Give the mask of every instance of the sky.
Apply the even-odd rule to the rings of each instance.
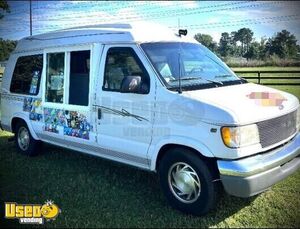
[[[154,22],[168,27],[176,32],[178,27],[188,29],[188,34],[192,36],[197,33],[209,34],[213,37],[214,41],[218,42],[222,32],[232,32],[244,27],[249,28],[254,32],[254,37],[256,41],[260,41],[261,37],[270,37],[284,29],[289,31],[296,36],[299,45],[300,43],[300,2],[294,1],[32,1],[32,23],[33,35],[71,27],[93,24],[111,23],[141,21]],[[0,37],[4,39],[10,39],[17,40],[30,35],[30,1],[8,1],[10,8],[10,13],[4,13],[4,18],[0,20]]]

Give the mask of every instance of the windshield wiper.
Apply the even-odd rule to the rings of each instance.
[[[246,83],[249,82],[245,79],[241,77],[228,74],[223,74],[225,75],[218,75],[213,78],[229,78],[235,76],[233,77],[237,77],[237,79],[227,80],[223,82],[239,81],[240,81],[241,85],[242,83]],[[223,81],[218,81],[221,82]]]
[[[181,77],[181,81],[190,80],[202,80],[216,84],[223,85],[223,83],[219,81],[215,81],[213,80],[207,79],[200,77],[183,77],[182,79]],[[173,80],[169,80],[173,82],[173,81],[177,81],[180,79],[175,79]]]
[[[206,80],[213,83],[221,85],[223,85],[223,82],[219,81],[210,80],[208,79],[204,79]]]
[[[222,75],[218,75],[213,78],[226,78],[234,76],[229,74],[228,74],[224,74]]]
[[[202,80],[200,79],[204,80],[200,77],[184,77],[182,78],[181,79],[181,80],[185,81],[186,80],[197,80],[199,79]],[[173,81],[178,81],[179,79],[173,79],[169,81],[175,82]]]

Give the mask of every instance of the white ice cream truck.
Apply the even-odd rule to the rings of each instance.
[[[22,153],[30,156],[38,154],[40,142],[45,142],[127,164],[158,173],[163,191],[170,204],[179,210],[197,215],[203,215],[215,206],[218,185],[222,185],[227,193],[240,197],[248,197],[258,194],[296,171],[300,166],[299,101],[295,96],[285,92],[248,82],[235,74],[215,55],[205,47],[186,35],[183,29],[176,34],[161,26],[142,23],[134,24],[107,24],[72,28],[28,37],[19,41],[7,64],[3,78],[1,94],[1,123],[3,130],[14,132],[17,149]]]

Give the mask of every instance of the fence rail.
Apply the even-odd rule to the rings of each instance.
[[[293,85],[300,86],[300,81],[298,82],[287,82],[283,83],[279,82],[264,82],[263,84],[262,80],[267,80],[271,79],[276,80],[300,80],[300,76],[298,77],[282,76],[278,77],[272,76],[260,76],[263,74],[300,74],[300,71],[291,71],[293,70],[288,71],[284,70],[274,71],[268,71],[264,70],[260,71],[253,71],[249,70],[251,71],[235,71],[236,74],[252,74],[254,73],[258,75],[256,76],[240,76],[243,78],[248,79],[252,79],[256,80],[258,84],[269,85]]]

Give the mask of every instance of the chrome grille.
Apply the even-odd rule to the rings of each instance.
[[[296,131],[297,114],[297,110],[293,112],[276,118],[264,121],[257,123],[258,128],[259,132],[260,142],[263,148],[267,147],[283,140],[289,137],[295,133]]]

